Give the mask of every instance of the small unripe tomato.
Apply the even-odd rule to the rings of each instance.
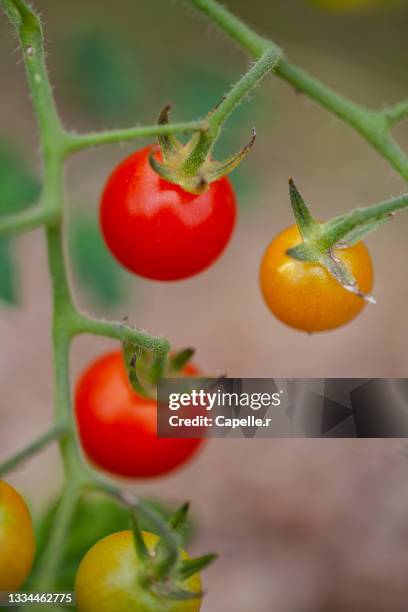
[[[132,531],[123,531],[108,536],[101,540],[90,549],[83,559],[78,570],[75,583],[75,588],[78,612],[199,612],[201,605],[201,598],[182,601],[177,601],[163,598],[148,591],[142,583],[142,574],[143,567],[137,555],[134,542],[134,537]],[[196,574],[178,585],[184,590],[201,593],[202,587],[200,575]],[[149,551],[153,551],[158,541],[158,536],[147,532],[143,532],[143,537]],[[181,550],[181,559],[188,559],[188,554]]]
[[[225,177],[213,182],[203,194],[195,195],[187,192],[180,187],[161,178],[150,166],[149,155],[156,149],[150,146],[136,152],[118,165],[108,180],[103,193],[100,208],[100,223],[106,243],[114,257],[128,270],[145,278],[164,281],[182,280],[199,273],[208,267],[221,255],[232,235],[236,218],[236,199],[229,179]],[[156,156],[161,159],[159,151]]]
[[[81,376],[76,389],[75,400],[75,408],[80,438],[85,453],[93,463],[104,470],[116,475],[131,478],[149,478],[162,476],[186,464],[203,444],[203,438],[158,438],[157,433],[157,400],[144,397],[135,392],[129,382],[123,356],[119,350],[104,355],[92,363]],[[198,375],[198,370],[191,364],[186,364],[181,375],[188,376]]]
[[[289,326],[309,333],[334,329],[343,325],[354,319],[367,303],[361,298],[343,288],[339,282],[321,265],[297,260],[287,255],[288,249],[295,247],[302,241],[298,228],[294,225],[284,230],[268,246],[262,260],[260,270],[260,284],[264,299],[271,312],[280,320]],[[370,294],[373,284],[373,270],[370,256],[364,244],[361,242],[352,247],[336,250],[335,255],[349,268],[362,292]]]
[[[15,489],[5,482],[0,480],[0,591],[14,591],[21,588],[28,576],[31,570],[35,552],[35,544],[32,520],[26,504],[21,496]]]

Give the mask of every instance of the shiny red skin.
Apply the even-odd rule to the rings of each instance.
[[[75,408],[80,439],[84,450],[90,461],[100,468],[118,476],[133,478],[148,478],[162,476],[186,463],[196,452],[204,441],[200,438],[192,439],[185,438],[176,439],[158,438],[156,420],[157,408],[156,401],[142,397],[131,388],[121,352],[115,351],[104,355],[92,363],[81,377],[77,385],[75,399]],[[198,375],[198,370],[191,364],[184,369],[184,375]]]
[[[164,181],[149,165],[149,154],[156,149],[153,145],[134,153],[118,165],[108,180],[101,199],[100,222],[105,241],[115,258],[126,268],[137,275],[154,280],[169,281],[185,279],[203,271],[218,258],[230,240],[236,222],[236,199],[230,181],[225,177],[211,184],[207,191],[200,195],[190,194],[177,185]],[[162,159],[159,150],[156,158]]]

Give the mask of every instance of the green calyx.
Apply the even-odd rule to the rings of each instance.
[[[194,134],[187,144],[183,144],[173,135],[158,136],[163,161],[158,160],[155,153],[151,154],[149,160],[152,167],[159,176],[169,182],[178,185],[188,192],[197,195],[203,193],[209,188],[210,184],[220,179],[234,170],[249,153],[255,141],[256,133],[254,128],[251,141],[237,153],[228,159],[220,162],[211,159],[211,152],[217,139],[220,130],[211,130],[210,119],[216,109],[214,109],[203,122],[202,129]],[[167,105],[160,114],[157,125],[167,125],[169,121],[169,114],[171,106]]]
[[[162,161],[158,160],[154,153],[150,157],[150,163],[153,169],[165,180],[178,185],[188,192],[198,195],[205,192],[209,188],[210,184],[222,178],[234,170],[248,154],[255,142],[256,134],[254,127],[249,143],[237,153],[228,159],[220,162],[213,160],[211,154],[223,126],[233,111],[262,80],[269,73],[276,68],[282,56],[281,50],[275,45],[271,44],[266,47],[257,60],[208,115],[202,122],[200,128],[186,145],[182,144],[174,135],[159,135],[159,143],[161,147]],[[164,108],[159,117],[159,126],[168,125],[170,106]]]
[[[150,399],[157,399],[157,383],[161,378],[172,377],[182,377],[183,370],[191,360],[195,353],[193,348],[188,347],[170,355],[166,352],[154,352],[142,349],[137,345],[130,341],[124,341],[122,345],[122,351],[130,385],[137,394]]]
[[[165,599],[179,601],[185,601],[202,597],[204,593],[191,591],[187,588],[185,583],[192,577],[207,568],[218,557],[214,553],[195,558],[186,558],[181,555],[181,548],[183,544],[188,526],[189,503],[186,503],[171,516],[167,524],[165,536],[161,537],[153,549],[149,549],[145,542],[144,535],[135,516],[132,514],[132,521],[135,549],[142,568],[139,576],[139,580],[144,588],[156,596]]]
[[[303,240],[301,244],[288,250],[287,254],[291,257],[298,260],[321,265],[342,285],[344,289],[371,303],[375,303],[373,296],[362,292],[350,270],[336,254],[336,250],[351,247],[361,240],[368,234],[374,231],[390,218],[391,213],[379,211],[374,215],[371,207],[364,209],[358,209],[363,214],[350,213],[325,223],[319,223],[311,214],[301,195],[297,189],[293,179],[289,179],[289,186],[291,203],[298,228]]]

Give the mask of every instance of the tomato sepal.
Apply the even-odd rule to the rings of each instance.
[[[287,250],[286,254],[294,259],[320,265],[347,291],[374,305],[376,301],[372,294],[367,294],[362,291],[352,273],[335,253],[336,249],[345,248],[355,245],[365,236],[375,230],[390,218],[390,213],[380,213],[374,218],[367,221],[359,219],[353,224],[350,220],[350,215],[344,215],[326,223],[319,223],[311,214],[309,208],[298,190],[292,178],[289,178],[289,184],[290,200],[298,229],[303,241],[299,244]]]
[[[122,353],[129,382],[133,390],[142,397],[151,399],[154,398],[154,392],[142,381],[138,371],[138,365],[142,358],[142,350],[133,343],[128,341],[122,342]]]
[[[343,287],[347,291],[356,295],[366,301],[372,304],[376,304],[375,298],[370,294],[365,293],[361,291],[355,278],[345,264],[335,255],[333,251],[328,252],[330,253],[321,256],[320,262],[325,268]]]
[[[176,586],[166,585],[162,584],[154,586],[151,590],[154,594],[160,597],[168,600],[181,601],[188,601],[198,599],[202,599],[205,594],[201,591],[197,592],[185,590]]]
[[[177,573],[180,580],[186,580],[196,574],[199,573],[208,567],[208,566],[218,559],[218,555],[214,553],[182,561],[179,568]]]
[[[187,192],[195,195],[199,195],[207,191],[211,183],[218,181],[234,170],[248,155],[256,140],[256,131],[253,127],[250,141],[235,154],[226,160],[216,161],[211,158],[211,152],[218,136],[218,131],[212,135],[209,125],[209,119],[215,110],[214,108],[203,122],[202,130],[194,134],[187,144],[183,144],[173,135],[166,135],[158,137],[162,157],[162,161],[157,160],[157,150],[150,153],[149,158],[150,167],[163,179],[179,186]],[[169,113],[172,105],[167,105],[161,112],[158,119],[158,125],[167,125],[169,121]]]
[[[386,213],[378,216],[377,219],[367,221],[350,230],[346,230],[337,234],[335,240],[336,240],[335,247],[338,248],[347,248],[356,244],[367,236],[381,227],[395,216],[396,213]],[[324,229],[329,235],[336,231],[336,227],[343,223],[347,219],[347,215],[332,220],[323,225]],[[333,239],[329,239],[329,243],[333,242]]]
[[[143,562],[150,560],[150,555],[143,536],[143,533],[140,527],[139,522],[135,514],[136,513],[131,513],[131,519],[133,535],[134,543],[137,555],[139,559]]]
[[[292,178],[289,178],[289,191],[292,208],[299,231],[304,240],[310,240],[314,241],[320,239],[321,233],[320,225],[314,218],[300,193],[297,188]]]
[[[136,554],[139,560],[141,567],[139,575],[139,584],[145,589],[154,595],[161,598],[178,601],[187,601],[191,599],[199,599],[203,597],[203,592],[191,591],[180,586],[191,578],[205,569],[218,558],[217,554],[212,553],[196,558],[182,558],[180,551],[184,534],[188,523],[189,503],[187,502],[180,507],[167,521],[168,535],[172,535],[177,547],[173,551],[163,535],[151,551],[147,546],[135,512],[131,511],[134,544]]]
[[[173,372],[180,372],[191,360],[195,354],[195,349],[191,347],[186,348],[181,350],[171,356],[169,360],[169,369]]]

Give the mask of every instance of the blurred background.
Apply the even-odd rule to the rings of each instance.
[[[367,306],[361,316],[346,328],[312,337],[282,326],[264,306],[258,287],[258,264],[267,243],[292,220],[286,182],[292,175],[316,216],[322,219],[405,192],[406,185],[375,152],[350,129],[276,78],[269,78],[230,119],[217,149],[220,156],[234,151],[249,139],[252,125],[257,127],[258,139],[252,155],[232,177],[241,203],[239,225],[228,250],[213,268],[190,280],[165,285],[130,276],[112,261],[100,237],[96,219],[102,185],[115,165],[143,142],[88,151],[72,159],[67,172],[67,249],[76,296],[81,307],[100,316],[121,319],[127,315],[132,324],[169,338],[175,347],[196,346],[196,363],[205,371],[244,377],[407,377],[408,287],[406,272],[408,217],[405,212],[367,240],[374,261],[376,306]],[[206,597],[203,612],[309,612],[406,611],[408,559],[408,464],[398,440],[231,440],[213,440],[189,468],[161,481],[134,485],[136,490],[171,507],[189,498],[194,506],[192,552],[218,551],[222,558],[205,575]],[[36,0],[45,22],[49,66],[59,108],[67,126],[79,131],[154,122],[160,109],[169,101],[175,103],[174,120],[188,120],[204,115],[249,65],[246,57],[185,3],[166,0],[122,0],[101,4],[95,0],[60,3]],[[408,2],[388,0],[227,0],[229,7],[284,48],[293,61],[360,103],[377,108],[407,98],[407,50]],[[46,429],[53,412],[50,339],[50,299],[45,248],[40,231],[17,239],[0,242],[0,460]],[[0,214],[28,207],[35,200],[40,188],[37,135],[14,33],[4,18],[0,19]],[[61,481],[56,450],[49,450],[9,478],[30,499],[37,518],[56,499]],[[114,344],[89,336],[76,342],[72,353],[72,379],[90,360]],[[408,150],[407,121],[394,130],[399,143]],[[124,521],[106,508],[105,531]],[[83,533],[90,529],[84,514]]]

